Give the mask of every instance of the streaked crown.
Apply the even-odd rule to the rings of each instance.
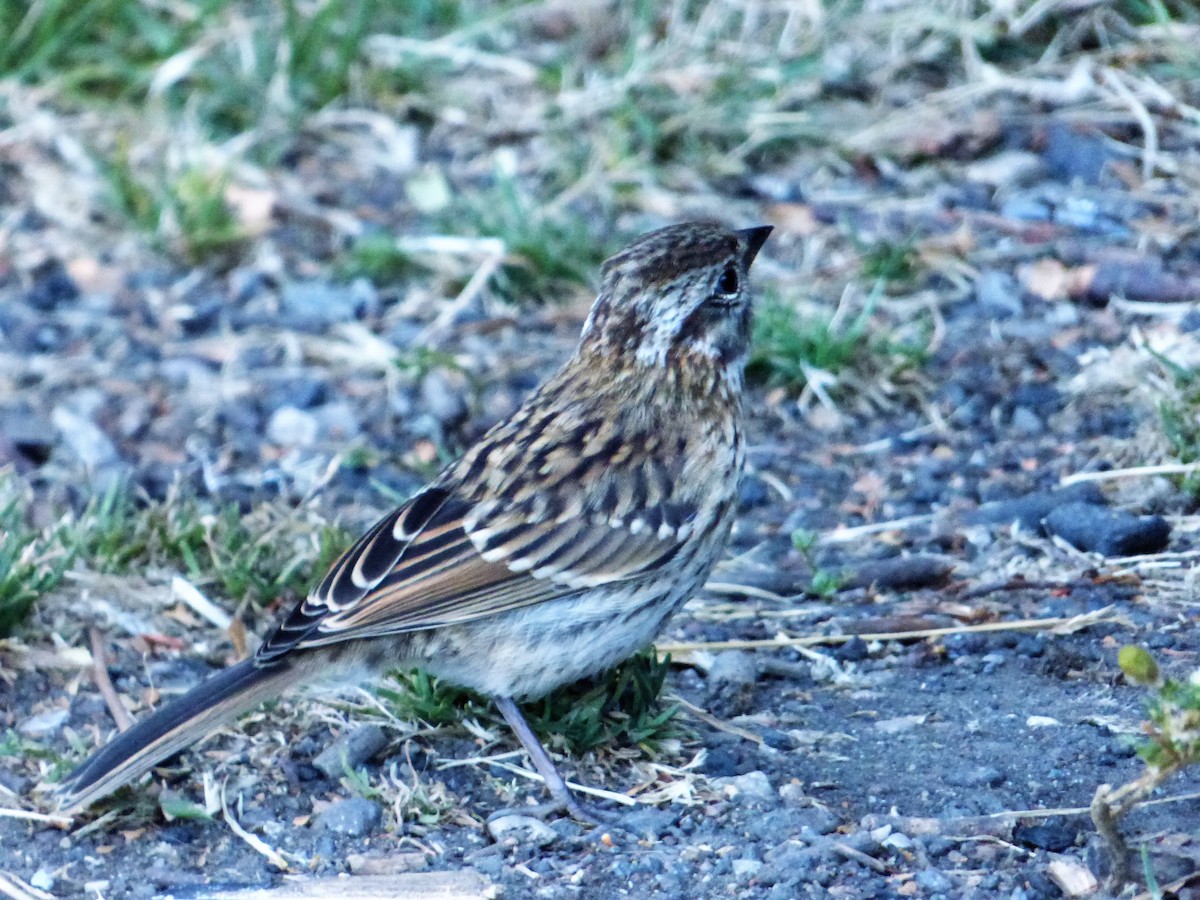
[[[746,275],[755,257],[771,231],[770,225],[734,231],[713,223],[685,223],[650,232],[607,261],[602,268],[602,287],[581,336],[581,350],[620,354],[647,366],[663,366],[685,357],[701,357],[723,366],[743,364],[750,342],[751,306]]]

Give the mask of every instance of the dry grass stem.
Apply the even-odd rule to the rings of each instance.
[[[940,628],[914,630],[910,631],[831,635],[816,635],[762,639],[702,642],[668,642],[655,644],[659,654],[672,654],[704,650],[711,651],[795,648],[840,644],[856,638],[866,641],[894,641],[917,640],[961,634],[1015,631],[1045,631],[1055,634],[1067,634],[1102,623],[1120,623],[1124,621],[1120,616],[1110,615],[1115,607],[1110,605],[1095,611],[1071,617],[1037,618]]]
[[[225,784],[221,784],[220,801],[223,818],[235,835],[258,853],[265,857],[271,864],[281,871],[290,871],[290,866],[282,855],[259,837],[243,828],[229,808],[227,801]]]
[[[93,663],[92,672],[94,680],[119,730],[126,731],[134,725],[134,720],[121,701],[109,677],[103,636],[97,628],[90,628],[89,635]]]
[[[1200,463],[1164,463],[1153,465],[1139,466],[1101,471],[1073,473],[1062,477],[1059,482],[1063,486],[1084,482],[1093,482],[1168,475],[1184,475],[1200,472]]]

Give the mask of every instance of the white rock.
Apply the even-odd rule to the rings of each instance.
[[[736,878],[750,878],[757,874],[764,864],[761,861],[750,859],[737,859],[732,862],[732,872]]]
[[[283,406],[273,412],[267,427],[267,438],[273,444],[286,447],[307,447],[314,443],[318,435],[319,425],[315,417],[308,413],[291,406]]]
[[[30,879],[30,885],[41,890],[48,891],[52,889],[55,883],[55,879],[53,875],[44,869],[39,869]]]
[[[500,816],[487,822],[487,830],[497,843],[511,837],[516,843],[531,843],[537,846],[546,846],[557,839],[557,833],[545,823],[535,817],[514,814]]]
[[[753,771],[742,775],[726,777],[720,777],[712,779],[713,784],[722,789],[728,798],[742,797],[748,799],[773,799],[775,795],[774,790],[768,777],[761,771]]]
[[[1036,715],[1032,715],[1027,718],[1026,723],[1027,727],[1031,728],[1050,727],[1060,726],[1061,722],[1053,717]]]

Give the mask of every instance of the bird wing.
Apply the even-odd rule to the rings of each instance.
[[[379,521],[336,562],[313,592],[286,617],[257,652],[262,664],[295,649],[468,622],[628,579],[666,563],[684,543],[696,510],[684,504],[661,502],[620,518],[598,511],[553,517],[530,515],[527,505],[467,502],[450,488],[433,485]]]

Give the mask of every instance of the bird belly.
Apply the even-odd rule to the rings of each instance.
[[[651,642],[669,616],[692,595],[698,584],[690,580],[684,583],[608,587],[598,597],[595,592],[541,604],[484,621],[444,629],[429,643],[418,664],[437,676],[486,694],[535,699],[557,688],[611,668]]]

